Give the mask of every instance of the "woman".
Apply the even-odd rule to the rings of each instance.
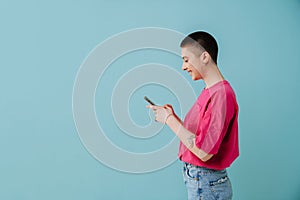
[[[150,105],[146,107],[153,109],[156,115],[156,121],[167,124],[180,140],[180,144],[178,156],[180,160],[184,163],[183,171],[184,181],[187,188],[189,200],[194,200],[199,199],[206,200],[223,199],[225,200],[232,199],[232,187],[226,170],[239,155],[238,142],[238,106],[234,92],[230,85],[224,78],[218,68],[217,63],[218,46],[216,40],[208,33],[200,31],[189,34],[181,43],[183,63],[182,69],[188,72],[194,81],[199,80],[203,80],[206,86],[203,90],[186,116],[183,123],[175,113],[171,105],[157,106]]]

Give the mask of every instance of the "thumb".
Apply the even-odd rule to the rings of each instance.
[[[164,105],[164,108],[173,110],[172,105],[168,104]]]

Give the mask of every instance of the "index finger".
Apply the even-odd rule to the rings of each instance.
[[[161,107],[163,106],[159,106],[148,104],[150,105],[145,106],[148,108],[153,109],[151,110],[156,110],[160,108]]]
[[[146,106],[147,108],[154,109],[156,106],[150,104]]]

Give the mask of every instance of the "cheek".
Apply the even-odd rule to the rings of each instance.
[[[200,63],[194,62],[195,63],[190,63],[190,67],[195,73],[200,74],[202,73],[200,66]]]
[[[198,74],[199,72],[199,70],[192,65],[190,65],[190,69],[195,73]]]
[[[187,64],[189,64],[189,66],[192,70],[196,70],[198,68],[194,66],[197,66],[197,63],[193,61],[191,61]]]

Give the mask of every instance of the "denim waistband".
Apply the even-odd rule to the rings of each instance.
[[[211,173],[222,172],[226,172],[226,169],[221,170],[217,170],[203,167],[194,165],[186,162],[184,162],[184,166],[188,169],[192,168],[196,168],[201,171],[205,173]]]

